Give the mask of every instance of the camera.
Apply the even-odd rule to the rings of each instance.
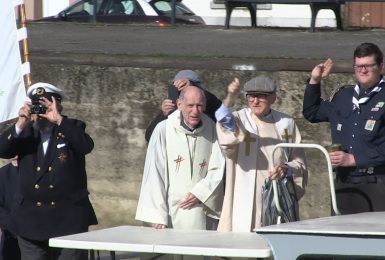
[[[31,114],[45,114],[46,112],[46,108],[41,104],[37,101],[38,102],[32,102],[31,110]]]
[[[45,89],[40,87],[38,89],[37,87],[36,93],[32,96],[31,101],[32,101],[31,110],[31,114],[45,114],[46,112],[46,108],[39,102],[45,95]]]

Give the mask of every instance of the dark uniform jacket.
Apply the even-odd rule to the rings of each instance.
[[[85,166],[85,155],[91,152],[94,146],[93,141],[89,135],[85,133],[85,123],[74,119],[64,118],[59,126],[54,126],[46,153],[44,156],[39,130],[38,132],[31,127],[26,127],[17,137],[14,125],[0,135],[0,158],[10,158],[18,154],[20,179],[19,191],[16,195],[11,214],[10,229],[18,235],[25,238],[36,240],[44,240],[54,237],[87,231],[89,225],[97,224],[95,213],[88,198],[87,181]]]
[[[10,163],[9,163],[0,168],[0,227],[2,230],[9,229],[9,219],[10,213],[14,198],[18,185],[19,176],[18,172],[18,168]]]
[[[18,167],[13,165],[12,163],[8,163],[8,164],[0,168],[0,226],[2,234],[1,233],[2,248],[0,248],[0,260],[21,260],[20,251],[18,244],[17,239],[13,233],[9,232],[10,216],[12,205],[14,201],[14,197],[16,193],[18,188],[19,178]]]
[[[354,86],[346,86],[340,89],[335,95],[331,101],[321,99],[320,85],[307,85],[305,92],[303,107],[303,114],[306,119],[311,122],[330,122],[333,143],[338,143],[342,145],[342,150],[354,155],[357,167],[350,169],[350,171],[355,173],[364,171],[370,168],[374,168],[385,165],[385,86],[377,93],[372,96],[366,103],[360,105],[360,109],[353,110],[353,105],[352,101],[354,90]]]

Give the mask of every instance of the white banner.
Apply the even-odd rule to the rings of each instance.
[[[24,4],[25,1],[23,0],[13,0],[13,2],[14,6],[15,6],[19,5]]]
[[[0,37],[0,110],[0,122],[1,122],[18,117],[18,112],[26,99],[26,95],[22,72],[22,68],[17,32],[15,12],[13,1],[6,0],[8,1],[2,1],[0,11],[0,26],[1,30]]]

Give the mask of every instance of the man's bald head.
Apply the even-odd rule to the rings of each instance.
[[[195,129],[199,124],[201,120],[201,117],[205,109],[206,99],[203,91],[195,86],[189,86],[182,90],[182,91],[177,102],[178,109],[181,111],[183,118],[185,122],[190,128]]]

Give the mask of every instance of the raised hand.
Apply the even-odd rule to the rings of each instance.
[[[323,78],[324,79],[328,77],[328,75],[329,75],[334,63],[333,62],[329,57],[326,61],[315,66],[311,73],[311,78],[309,83],[312,84],[319,84]]]
[[[223,103],[226,107],[230,107],[234,106],[235,101],[239,95],[240,91],[240,83],[239,79],[235,77],[233,81],[228,85],[227,90],[227,95],[223,102]]]

